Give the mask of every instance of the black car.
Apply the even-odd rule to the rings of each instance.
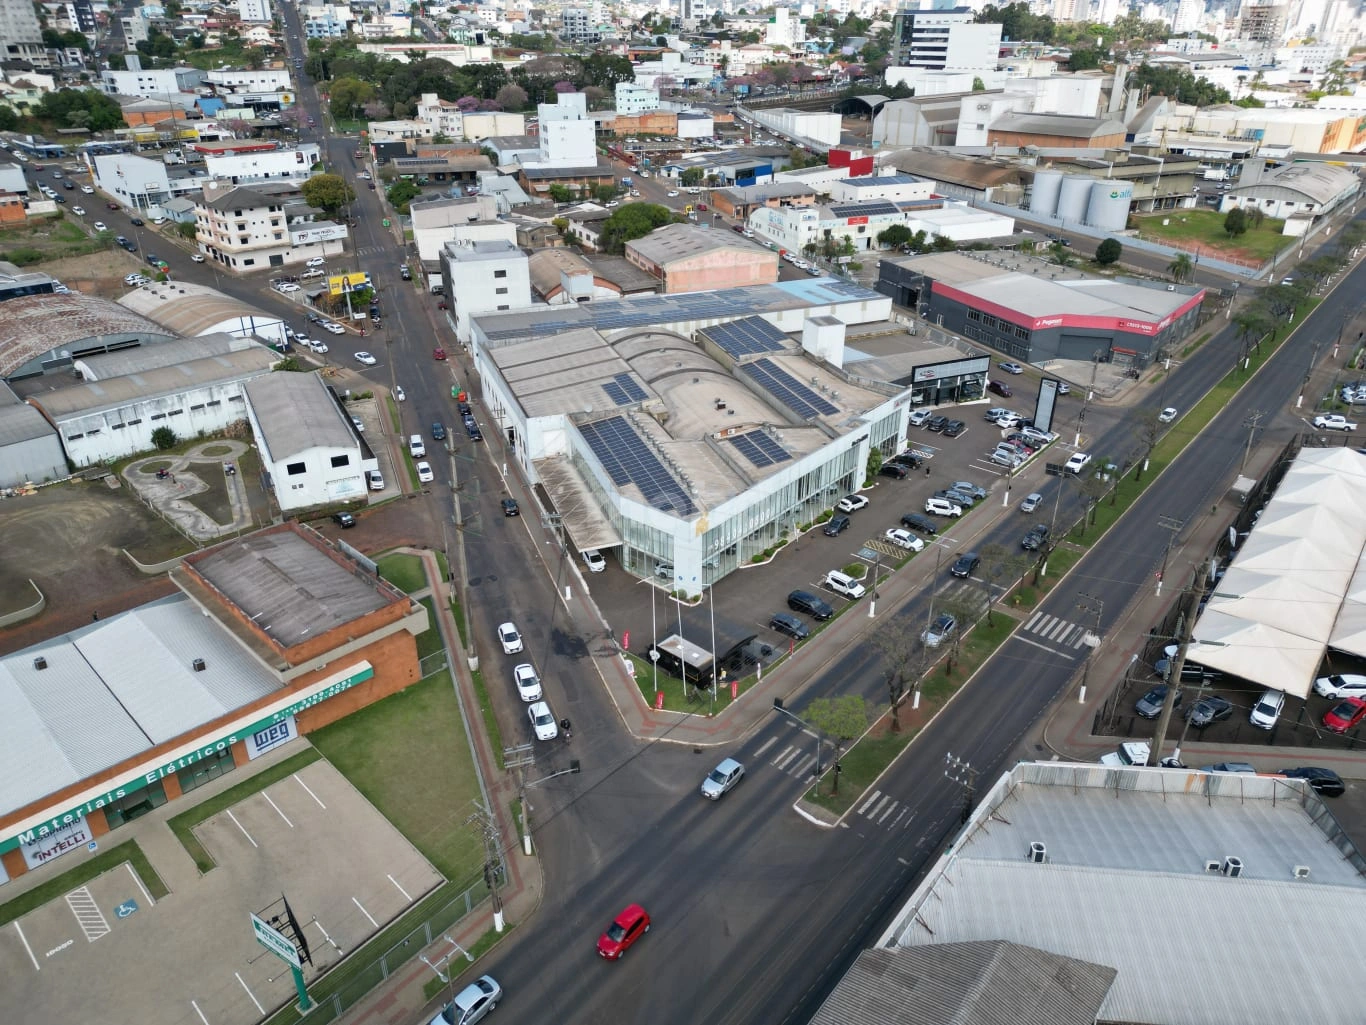
[[[966,425],[962,420],[953,419],[948,422],[943,431],[944,437],[953,438],[960,436],[966,429]]]
[[[1036,525],[1025,534],[1021,541],[1022,548],[1031,551],[1039,550],[1050,534],[1048,525],[1040,523]]]
[[[480,429],[472,420],[467,420],[465,424],[468,435],[472,441],[482,441],[483,439]]]
[[[890,458],[887,463],[904,466],[910,469],[918,469],[923,465],[922,460],[918,455],[908,451],[901,453]]]
[[[342,511],[334,513],[331,517],[332,521],[343,528],[347,528],[354,527],[357,522],[353,514],[349,512]]]
[[[471,405],[466,402],[458,402],[458,411],[462,418],[473,416],[473,411]]]
[[[135,217],[130,217],[130,223],[134,226],[144,226],[144,222],[141,218]]]
[[[434,441],[441,441],[445,439],[446,433],[444,426],[441,422],[434,422],[431,427],[431,436]]]
[[[794,611],[801,612],[808,615],[817,620],[828,620],[833,616],[834,610],[830,605],[815,595],[801,590],[793,590],[787,597],[788,607]]]
[[[1203,679],[1207,681],[1222,679],[1222,673],[1217,670],[1206,667],[1187,660],[1182,666],[1181,681],[1197,681]],[[1154,671],[1160,678],[1167,679],[1171,666],[1171,659],[1163,658],[1154,663]]]
[[[310,312],[307,316],[307,320],[311,323],[320,325],[325,322],[323,318],[316,313]]]
[[[67,190],[73,190],[75,187],[74,183],[67,181],[63,181],[62,184],[63,188]]]
[[[53,196],[53,200],[54,202],[60,205],[65,205],[67,201],[65,197],[59,194]]]
[[[954,577],[963,578],[968,578],[976,571],[981,561],[980,556],[973,551],[959,556],[952,565],[950,572]]]
[[[880,476],[885,476],[899,480],[904,479],[909,475],[910,471],[906,466],[898,462],[887,462],[880,467],[878,472]]]
[[[851,524],[851,518],[847,515],[836,515],[831,518],[824,527],[823,532],[826,536],[833,537],[837,536],[848,528]]]
[[[520,515],[519,505],[515,499],[507,498],[501,501],[501,507],[505,517],[515,517]]]
[[[926,424],[927,430],[938,433],[942,433],[948,425],[950,418],[943,415],[936,415],[929,420]]]
[[[937,535],[937,526],[933,521],[918,513],[910,513],[902,516],[900,522],[904,528],[931,536]]]
[[[780,612],[774,615],[769,624],[770,628],[778,632],[799,640],[807,638],[810,632],[808,627],[797,617],[789,613]]]
[[[1135,709],[1139,716],[1148,719],[1155,719],[1160,715],[1166,700],[1168,688],[1166,683],[1156,685],[1152,688],[1136,702]],[[1179,707],[1182,700],[1182,693],[1178,687],[1175,694],[1173,707]]]
[[[1321,767],[1299,767],[1281,769],[1278,775],[1305,780],[1313,790],[1323,796],[1332,797],[1341,796],[1345,791],[1345,786],[1339,775],[1332,770]]]
[[[1012,397],[1013,393],[1009,385],[1002,381],[992,380],[988,386],[988,391],[1006,398]]]
[[[1203,729],[1214,722],[1231,718],[1233,707],[1231,702],[1216,695],[1206,695],[1189,708],[1185,714],[1186,719],[1192,728]]]

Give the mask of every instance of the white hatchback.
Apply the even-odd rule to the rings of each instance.
[[[960,506],[945,499],[931,497],[925,501],[924,512],[936,515],[955,517],[961,517],[963,510]]]
[[[519,632],[514,623],[506,622],[499,625],[498,633],[502,649],[505,654],[515,654],[523,651],[523,642]]]
[[[919,537],[907,530],[900,528],[894,528],[886,531],[884,536],[887,541],[901,548],[916,552],[924,550],[925,544]]]
[[[542,687],[534,667],[530,664],[522,663],[514,667],[514,681],[519,695],[524,702],[532,702],[540,700],[543,694]]]
[[[528,706],[528,716],[537,740],[545,741],[554,740],[558,735],[558,725],[546,702],[538,701]]]

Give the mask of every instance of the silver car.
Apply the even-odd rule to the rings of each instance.
[[[745,771],[743,765],[732,758],[725,758],[704,780],[700,789],[702,795],[711,800],[718,800],[726,793],[737,785],[743,777]]]
[[[495,1009],[503,994],[501,987],[490,975],[484,975],[461,991],[450,1004],[431,1020],[430,1025],[474,1025]]]

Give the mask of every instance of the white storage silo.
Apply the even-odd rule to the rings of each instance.
[[[1087,224],[1098,229],[1109,232],[1120,232],[1125,229],[1133,195],[1132,182],[1112,180],[1100,180],[1095,182],[1091,190],[1086,217]]]
[[[1029,208],[1031,212],[1050,217],[1055,216],[1059,193],[1064,173],[1056,170],[1041,170],[1036,173],[1033,182]]]
[[[1055,216],[1064,221],[1080,223],[1084,222],[1092,188],[1097,179],[1088,176],[1076,175],[1066,175],[1062,181],[1057,209]]]

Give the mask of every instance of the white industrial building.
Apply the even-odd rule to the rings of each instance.
[[[709,139],[715,134],[714,119],[710,112],[699,110],[680,111],[677,116],[676,136],[681,140],[695,139]]]
[[[827,237],[838,243],[847,238],[857,252],[878,249],[877,236],[888,227],[901,224],[913,232],[923,230],[931,237],[939,235],[957,242],[1007,237],[1013,233],[1015,221],[1011,217],[941,199],[908,201],[871,200],[808,206],[760,207],[750,214],[746,225],[758,235],[791,252],[802,253],[807,245],[820,245]]]
[[[906,202],[930,199],[933,193],[933,184],[910,175],[895,175],[890,175],[836,180],[831,184],[830,197],[833,202],[842,203],[879,200],[897,202]]]
[[[230,92],[252,91],[261,92],[293,92],[293,84],[290,71],[283,68],[264,68],[260,69],[238,68],[221,68],[206,72],[206,81],[210,84]],[[268,0],[254,0],[254,2],[268,3]]]
[[[321,170],[321,147],[315,143],[301,143],[291,147],[265,152],[206,154],[205,167],[208,177],[216,181],[242,185],[263,182],[287,181],[299,184]]]
[[[206,81],[206,72],[195,67],[182,66],[173,68],[157,69],[152,68],[133,70],[105,70],[101,72],[100,83],[104,91],[110,95],[151,98],[166,101],[170,97],[176,97],[179,103],[179,94],[192,93]]]
[[[800,142],[812,142],[824,147],[832,147],[839,144],[841,136],[841,118],[839,114],[831,112],[801,110],[780,107],[778,108],[756,109],[749,112],[756,122],[786,138]]]
[[[190,174],[184,167],[168,165],[162,160],[129,154],[94,155],[93,162],[94,185],[101,192],[112,196],[133,213],[155,216],[162,214],[162,204],[180,196],[195,196],[203,189],[204,179]]]
[[[634,82],[617,82],[615,86],[615,110],[620,115],[634,115],[644,112],[657,110],[660,106],[660,98],[658,89],[644,87]]]
[[[694,595],[829,508],[831,497],[855,489],[863,480],[871,447],[890,455],[903,447],[910,405],[906,387],[855,382],[843,373],[845,326],[884,321],[891,315],[891,299],[854,285],[825,278],[725,290],[612,300],[474,317],[472,348],[485,403],[509,441],[509,452],[529,481],[544,488],[575,547],[613,550],[624,569]]]
[[[471,320],[474,315],[491,311],[498,312],[527,309],[532,306],[528,256],[515,243],[504,239],[482,241],[446,242],[441,251],[442,276],[449,306],[448,315],[459,341],[467,346],[471,338]]]
[[[4,383],[0,381],[0,488],[15,487],[29,482],[38,483],[64,478],[68,472],[66,456],[56,431],[37,408],[24,402]]]
[[[1355,171],[1325,163],[1294,162],[1282,165],[1249,184],[1240,184],[1224,197],[1220,209],[1227,210],[1237,206],[1246,209],[1259,209],[1266,217],[1286,219],[1285,233],[1302,235],[1312,223],[1354,199],[1361,192],[1361,180]]]
[[[209,286],[171,279],[165,282],[156,282],[133,290],[118,300],[120,305],[164,327],[167,331],[183,338],[218,336],[258,339],[274,346],[286,344],[285,323],[279,315],[264,312]]]
[[[246,386],[246,411],[266,476],[282,512],[318,507],[363,498],[368,492],[366,472],[378,468],[378,461],[353,426],[338,397],[318,374],[280,373],[255,379]]]
[[[643,61],[635,65],[635,83],[649,89],[659,89],[662,82],[684,89],[709,83],[716,74],[710,66],[687,62],[680,53],[671,50],[663,53],[659,61]]]
[[[238,17],[242,22],[251,23],[268,23],[272,22],[271,0],[238,0]]]

